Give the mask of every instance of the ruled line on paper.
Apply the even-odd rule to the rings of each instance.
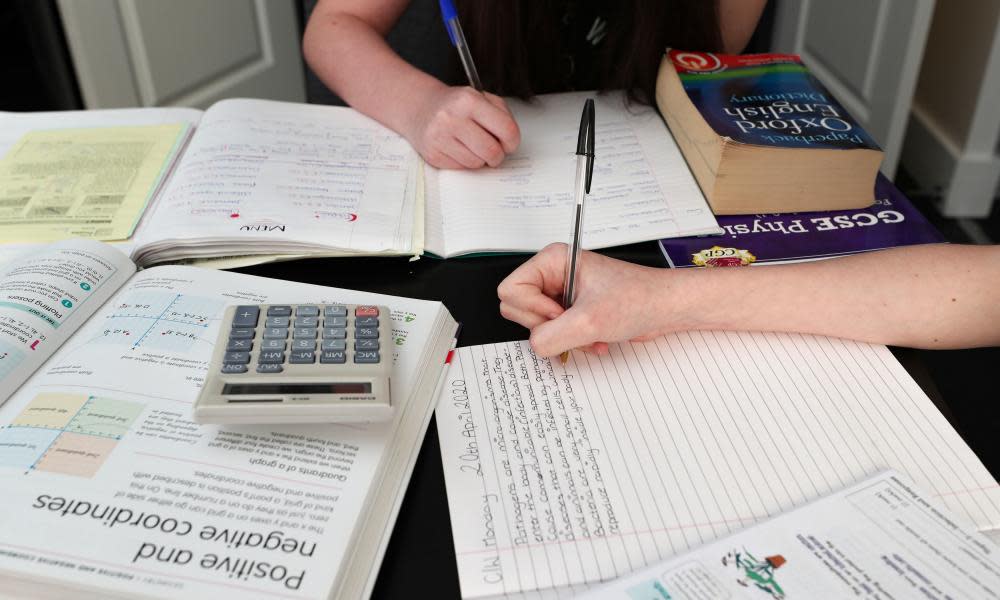
[[[624,532],[618,533],[613,537],[633,537],[655,533],[685,529],[694,529],[711,527],[721,524],[728,525],[737,522],[742,527],[755,523],[762,519],[767,518],[766,516],[756,516],[715,522],[682,524],[666,528]],[[554,541],[535,544],[528,544],[521,546],[499,547],[495,549],[479,550],[470,550],[461,552],[457,554],[480,554],[488,552],[510,552],[519,550],[523,548],[528,548],[577,543],[576,541]]]

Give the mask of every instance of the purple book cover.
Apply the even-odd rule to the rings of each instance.
[[[718,223],[725,233],[721,235],[667,239],[660,240],[662,252],[672,267],[712,266],[716,267],[812,260],[907,245],[945,242],[941,235],[888,179],[879,174],[875,187],[875,203],[865,209],[807,213],[717,216]]]

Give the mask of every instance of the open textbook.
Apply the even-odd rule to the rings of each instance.
[[[1000,528],[1000,485],[885,347],[808,335],[686,331],[647,342],[612,345],[606,357],[574,352],[567,366],[535,356],[526,341],[458,349],[437,407],[437,419],[462,595],[468,599],[530,592],[530,597],[562,597],[672,557],[836,491],[886,469],[896,469],[955,515],[956,522],[995,538]]]
[[[665,600],[747,600],[808,598],[814,600],[833,600],[843,598],[993,598],[1000,597],[1000,549],[979,533],[960,525],[951,514],[901,475],[890,471],[873,477],[824,498],[588,592],[582,599]]]
[[[161,266],[139,272],[123,254],[96,241],[62,242],[6,267],[0,278],[0,394],[0,512],[0,576],[4,593],[82,598],[130,597],[241,598],[357,598],[369,594],[439,389],[457,325],[440,303],[286,282],[180,266]],[[398,408],[390,422],[366,425],[242,426],[198,426],[190,418],[226,304],[270,302],[379,303],[392,308],[392,392]]]
[[[492,251],[534,251],[566,237],[571,220],[575,139],[584,92],[540,96],[534,103],[510,102],[522,132],[522,146],[498,168],[469,171],[438,170],[426,165],[402,137],[353,109],[249,99],[222,100],[203,112],[187,109],[140,109],[70,113],[0,114],[0,154],[15,145],[20,136],[38,129],[185,122],[194,131],[161,190],[150,203],[132,239],[132,257],[139,266],[174,260],[240,255],[419,254],[425,251],[441,257]],[[721,232],[668,130],[653,108],[625,104],[622,93],[597,97],[597,156],[584,245],[598,248],[669,237]]]

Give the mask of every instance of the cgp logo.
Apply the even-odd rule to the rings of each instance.
[[[694,52],[679,52],[672,57],[676,64],[690,71],[701,72],[710,72],[722,69],[722,63],[716,55],[710,53]]]
[[[747,250],[727,247],[714,246],[708,249],[704,249],[699,252],[692,255],[692,262],[695,266],[704,267],[734,267],[747,266],[756,261],[756,257]]]

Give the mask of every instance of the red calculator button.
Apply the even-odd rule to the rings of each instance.
[[[367,317],[372,316],[377,317],[379,314],[378,308],[375,306],[358,306],[355,310],[355,316],[360,317]]]

